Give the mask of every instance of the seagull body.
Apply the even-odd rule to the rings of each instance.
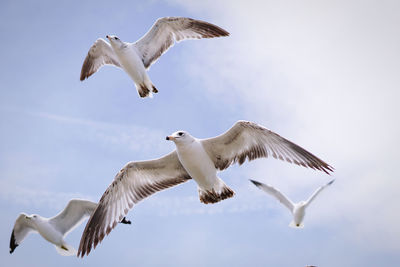
[[[201,139],[194,138],[188,133],[184,131],[179,131],[168,137],[165,139],[174,141],[176,146],[176,152],[179,160],[186,172],[195,180],[198,185],[198,188],[200,201],[206,204],[219,202],[219,201],[234,196],[234,191],[227,186],[217,175],[217,169],[214,162],[212,161],[202,143]]]
[[[253,183],[259,188],[265,192],[273,196],[289,209],[293,216],[293,221],[289,225],[290,227],[297,228],[303,228],[304,226],[303,221],[305,214],[306,209],[309,205],[323,189],[332,184],[335,180],[332,180],[325,185],[320,187],[311,195],[307,201],[301,201],[297,203],[294,203],[282,193],[277,189],[270,185],[261,183],[253,180],[249,180]]]
[[[120,64],[122,68],[131,78],[135,83],[136,87],[138,87],[139,92],[142,97],[146,96],[147,89],[149,94],[151,97],[151,92],[157,93],[158,91],[152,83],[143,64],[141,54],[137,47],[134,45],[120,41],[119,42],[116,36],[107,36],[107,38],[110,42],[112,48],[117,57]]]
[[[46,240],[51,243],[54,244],[58,253],[64,256],[69,256],[76,255],[76,249],[71,246],[64,241],[64,237],[81,223],[86,218],[90,216],[97,207],[97,203],[85,200],[71,199],[64,210],[57,215],[51,218],[46,218],[36,214],[30,215],[23,213],[20,214],[17,219],[14,226],[10,241],[10,253],[13,253],[15,249],[23,240],[26,236],[32,232],[37,232]],[[126,221],[124,217],[124,223],[130,224],[130,221]]]
[[[104,65],[107,64],[122,68],[131,78],[134,82],[140,96],[143,97],[152,96],[152,93],[157,93],[158,91],[151,81],[146,70],[164,53],[176,42],[188,39],[192,39],[211,38],[223,36],[229,36],[228,32],[217,26],[203,21],[180,17],[165,17],[157,20],[152,27],[141,39],[134,43],[129,43],[121,41],[117,36],[111,35],[106,36],[110,44],[103,39],[97,39],[90,49],[86,57],[82,67],[80,79],[82,81],[93,74]]]
[[[116,226],[118,221],[138,202],[158,191],[183,183],[193,178],[198,186],[200,201],[206,204],[219,202],[234,195],[234,191],[227,186],[217,175],[217,171],[223,170],[235,163],[241,164],[248,160],[271,156],[292,163],[317,170],[323,171],[328,174],[333,171],[332,167],[304,149],[264,127],[251,122],[243,121],[238,121],[231,129],[217,137],[202,139],[195,138],[185,131],[179,131],[165,138],[174,142],[176,146],[176,150],[160,158],[146,161],[129,162],[121,169],[103,195],[97,208],[88,221],[82,236],[77,256],[83,256],[90,253],[92,247],[96,247],[111,230]]]

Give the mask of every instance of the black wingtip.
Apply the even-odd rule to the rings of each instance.
[[[10,240],[10,249],[9,253],[12,254],[18,245],[16,242],[14,233],[14,229],[12,232],[12,234]]]
[[[250,179],[249,179],[251,182],[257,186],[261,186],[262,184],[260,182]]]

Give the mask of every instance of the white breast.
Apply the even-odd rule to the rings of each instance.
[[[143,82],[147,74],[142,61],[139,55],[136,47],[131,45],[129,45],[125,48],[115,50],[117,56],[123,68],[128,74],[135,82],[135,83],[139,84]]]
[[[305,214],[305,206],[301,204],[297,204],[294,209],[293,213],[294,217],[294,221],[299,224],[303,221]]]
[[[195,141],[190,144],[183,146],[177,146],[177,151],[178,157],[180,161],[185,169],[189,174],[197,183],[201,188],[209,190],[213,187],[217,180],[216,169],[213,163],[204,149],[201,143],[197,141]]]
[[[48,241],[54,244],[60,245],[62,242],[63,237],[61,233],[55,229],[53,227],[51,224],[49,224],[47,220],[43,220],[45,221],[37,221],[36,224],[37,229],[40,235]]]

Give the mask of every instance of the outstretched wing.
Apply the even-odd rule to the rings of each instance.
[[[82,81],[89,77],[100,69],[103,65],[108,64],[113,65],[117,67],[121,67],[121,66],[116,55],[112,49],[110,44],[103,39],[99,38],[95,42],[90,49],[84,61],[81,71],[80,80]]]
[[[288,140],[262,126],[255,123],[244,121],[238,121],[233,127],[223,134],[217,137],[201,140],[204,148],[214,163],[216,168],[223,170],[227,168],[231,165],[237,162],[241,165],[247,159],[250,161],[262,157],[267,157],[271,155],[275,158],[306,167],[322,171],[328,174],[334,171],[332,167],[320,159],[304,149]]]
[[[277,189],[270,185],[261,183],[253,180],[249,180],[259,188],[265,192],[273,196],[278,200],[292,212],[293,212],[294,205],[291,201],[290,199],[289,199],[282,193]]]
[[[83,220],[91,215],[97,207],[97,203],[91,201],[78,199],[72,199],[63,210],[57,215],[51,218],[48,222],[51,224],[59,231],[64,235],[68,234],[71,231],[80,224]]]
[[[113,228],[117,225],[134,205],[143,199],[159,191],[180,184],[192,178],[189,175],[182,166],[175,151],[163,157],[155,160],[128,163],[116,176],[101,198],[97,208],[90,218],[82,235],[79,248],[78,255],[82,257],[86,254],[89,254],[93,245],[94,249],[100,241],[101,242],[105,236],[109,234]]]
[[[230,35],[229,33],[223,29],[210,23],[203,21],[180,17],[165,17],[157,20],[150,30],[139,40],[134,44],[141,53],[142,54],[142,58],[145,68],[149,68],[151,64],[152,64],[176,42],[179,42],[186,39],[192,39],[211,38]]]
[[[308,206],[316,197],[323,189],[332,184],[335,180],[334,179],[332,180],[326,184],[320,187],[310,196],[308,200],[307,200],[305,205]]]
[[[13,253],[17,246],[25,239],[28,234],[32,232],[36,232],[36,229],[34,225],[31,221],[31,220],[27,218],[27,214],[23,213],[21,213],[18,217],[14,225],[10,240],[10,254]]]

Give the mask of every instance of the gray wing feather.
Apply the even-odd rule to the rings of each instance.
[[[192,39],[211,38],[230,35],[229,33],[216,25],[206,22],[189,18],[177,17],[165,17],[157,20],[147,33],[139,40],[134,44],[142,54],[142,58],[145,68],[149,68],[152,64],[176,42],[179,42],[186,39]]]
[[[272,156],[275,158],[302,166],[322,171],[328,174],[334,171],[332,167],[317,157],[299,146],[275,133],[264,127],[252,122],[244,121],[238,121],[231,129],[217,137],[201,140],[204,148],[214,163],[216,168],[223,170],[236,162],[240,165],[244,163],[246,159],[250,161],[258,158]]]
[[[308,206],[316,197],[320,192],[328,186],[332,184],[334,181],[335,180],[331,180],[331,181],[324,185],[320,187],[310,196],[308,200],[307,200],[305,205]]]
[[[28,219],[26,219],[27,214],[23,213],[21,213],[15,222],[13,230],[11,235],[10,242],[10,253],[12,253],[19,244],[32,232],[37,232],[37,231],[33,223]]]
[[[100,69],[103,65],[108,64],[113,65],[117,67],[121,67],[117,57],[112,48],[110,44],[103,39],[99,38],[95,42],[90,49],[86,57],[82,66],[80,77],[81,81],[89,77]]]
[[[116,176],[101,198],[97,208],[90,218],[82,235],[78,252],[78,256],[83,256],[90,253],[93,245],[94,249],[103,239],[108,234],[136,203],[149,196],[157,192],[184,182],[191,178],[182,166],[175,151],[163,157],[155,160],[128,163]]]
[[[64,235],[68,234],[71,231],[79,225],[83,220],[91,215],[97,207],[97,203],[91,201],[78,199],[72,199],[63,210],[57,215],[49,219],[49,223],[51,224],[59,231]]]
[[[292,201],[289,199],[282,193],[277,189],[270,185],[261,183],[253,180],[249,180],[259,188],[265,192],[273,196],[285,206],[292,212],[293,212],[294,205]]]

